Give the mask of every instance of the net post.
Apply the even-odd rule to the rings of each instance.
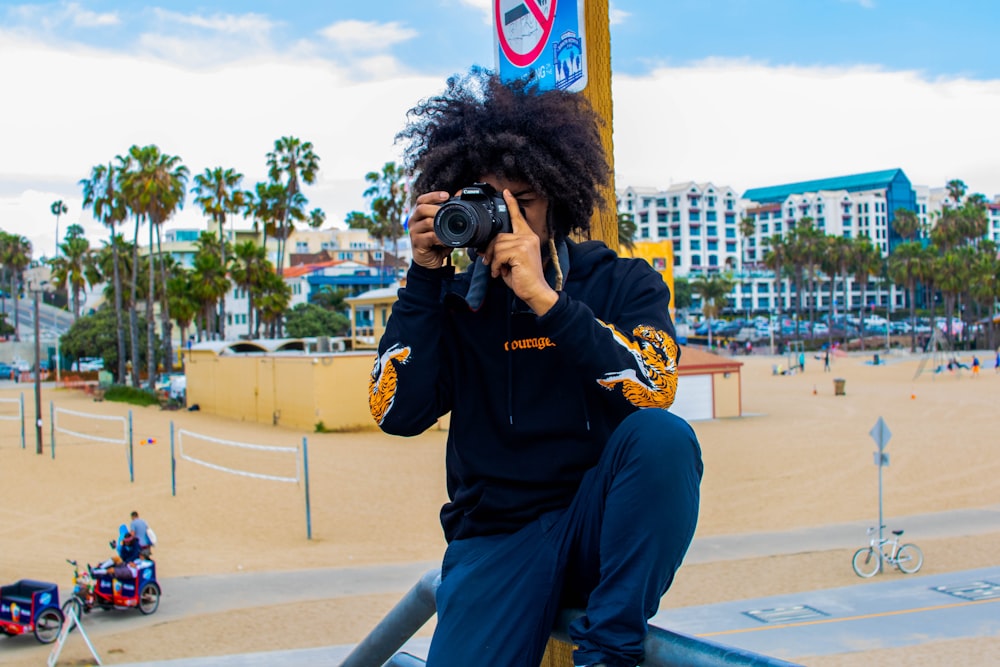
[[[127,432],[128,430],[128,457],[130,476],[130,482],[134,483],[134,459],[133,436],[133,429],[132,412],[131,408],[128,412]]]
[[[51,458],[55,459],[56,437],[55,435],[56,431],[54,405],[54,401],[50,401],[50,446]]]
[[[302,443],[304,484],[305,496],[306,523],[307,531],[307,539],[311,540],[312,536],[311,523],[311,513],[310,496],[309,479],[308,456],[308,450],[307,437],[303,437]]]
[[[170,449],[171,471],[171,476],[172,496],[176,497],[176,469],[175,446],[175,435],[174,422],[170,421]]]
[[[20,410],[21,432],[21,437],[22,449],[26,449],[26,432],[25,419],[24,398],[24,394],[22,391],[20,394]]]

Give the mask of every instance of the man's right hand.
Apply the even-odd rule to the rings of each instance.
[[[408,224],[414,263],[427,268],[434,269],[441,268],[446,257],[450,255],[451,249],[441,244],[435,235],[433,226],[434,218],[441,205],[450,198],[449,193],[442,191],[436,191],[420,195],[416,201],[416,205],[411,214]]]

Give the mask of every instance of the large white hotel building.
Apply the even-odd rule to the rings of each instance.
[[[751,189],[739,195],[732,187],[685,181],[665,188],[627,187],[617,193],[619,212],[631,214],[636,225],[636,242],[671,241],[675,276],[691,278],[706,272],[730,272],[736,283],[728,303],[733,312],[768,312],[779,308],[785,312],[793,308],[794,286],[786,278],[776,292],[774,275],[762,262],[771,236],[786,234],[804,217],[811,217],[815,226],[827,234],[851,238],[868,237],[885,257],[900,240],[891,227],[896,209],[905,208],[916,212],[925,229],[934,224],[943,207],[953,205],[946,188],[913,187],[901,168]],[[856,311],[862,305],[893,311],[905,307],[905,291],[886,288],[880,279],[873,276],[866,288],[866,304],[860,304],[861,288],[848,276],[848,304],[840,303],[843,291],[838,285],[835,309]],[[987,237],[1000,244],[1000,195],[989,204]],[[830,310],[829,288],[822,288],[817,306],[822,311]],[[754,233],[744,238],[740,222],[746,217],[754,221]],[[695,294],[693,308],[701,309]]]

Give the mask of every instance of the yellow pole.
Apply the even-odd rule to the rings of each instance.
[[[588,79],[586,87],[582,92],[605,122],[601,130],[602,140],[611,170],[609,184],[604,193],[605,209],[596,209],[591,222],[591,238],[604,241],[613,250],[618,251],[617,207],[614,178],[613,129],[613,111],[611,81],[611,61],[608,0],[576,0],[584,4],[585,44],[588,68],[587,75]]]

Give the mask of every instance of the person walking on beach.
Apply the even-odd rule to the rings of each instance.
[[[599,241],[573,241],[589,233],[591,215],[611,174],[600,138],[598,116],[583,96],[555,89],[542,91],[534,81],[508,82],[475,67],[466,75],[450,78],[445,91],[410,110],[410,123],[398,136],[409,141],[405,155],[416,198],[408,226],[414,257],[380,343],[369,391],[371,414],[385,433],[417,436],[450,411],[446,459],[448,501],[439,513],[447,542],[437,594],[437,621],[426,663],[431,667],[539,665],[559,608],[578,607],[586,613],[569,625],[576,665],[634,667],[642,662],[647,625],[682,562],[697,524],[702,466],[699,444],[691,426],[668,410],[676,393],[679,350],[669,312],[669,289],[647,262],[619,257]],[[451,196],[493,191],[492,211],[506,210],[510,223],[470,250],[471,266],[457,274],[435,229],[435,217]]]
[[[826,348],[824,356],[824,372],[828,372],[831,370],[830,365],[830,349]]]

